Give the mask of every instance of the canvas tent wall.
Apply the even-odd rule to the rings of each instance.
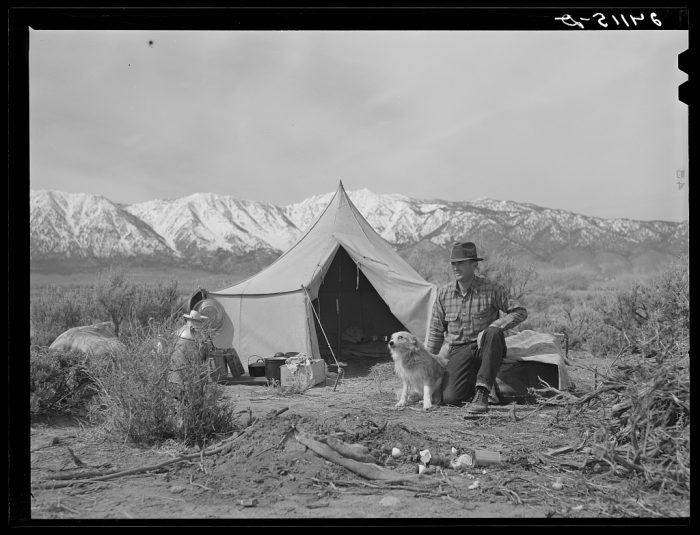
[[[424,279],[388,245],[353,205],[341,182],[331,201],[315,222],[298,241],[272,264],[254,276],[231,287],[207,293],[223,307],[226,318],[216,336],[215,343],[218,347],[235,347],[244,361],[252,355],[271,356],[277,352],[300,351],[316,357],[327,354],[325,335],[329,337],[332,349],[336,352],[343,331],[356,324],[368,336],[388,335],[402,327],[424,340],[427,330],[435,287]]]

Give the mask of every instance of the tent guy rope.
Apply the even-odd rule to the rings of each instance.
[[[313,302],[310,296],[306,287],[302,284],[301,286],[309,303],[323,334],[327,344],[340,373],[341,366],[337,359],[326,334],[321,323],[321,321],[313,306]]]

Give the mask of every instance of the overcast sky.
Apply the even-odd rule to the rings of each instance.
[[[367,188],[377,193],[402,193],[415,198],[466,201],[482,197],[532,203],[594,216],[679,221],[688,218],[687,185],[679,187],[678,170],[688,179],[687,107],[677,100],[677,87],[688,78],[677,67],[677,55],[688,47],[688,31],[489,32],[479,31],[294,31],[200,32],[32,30],[30,34],[30,188],[101,194],[115,202],[130,203],[209,192],[284,205],[334,190],[341,179],[348,190]]]

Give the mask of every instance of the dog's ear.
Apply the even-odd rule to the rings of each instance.
[[[411,335],[410,336],[411,346],[416,349],[420,349],[420,345],[417,338],[415,336]]]

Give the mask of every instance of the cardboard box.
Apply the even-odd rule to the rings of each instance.
[[[294,372],[291,372],[287,365],[280,366],[280,382],[281,386],[296,389],[302,391],[326,380],[326,367],[324,359],[316,359],[307,364],[298,366]]]

